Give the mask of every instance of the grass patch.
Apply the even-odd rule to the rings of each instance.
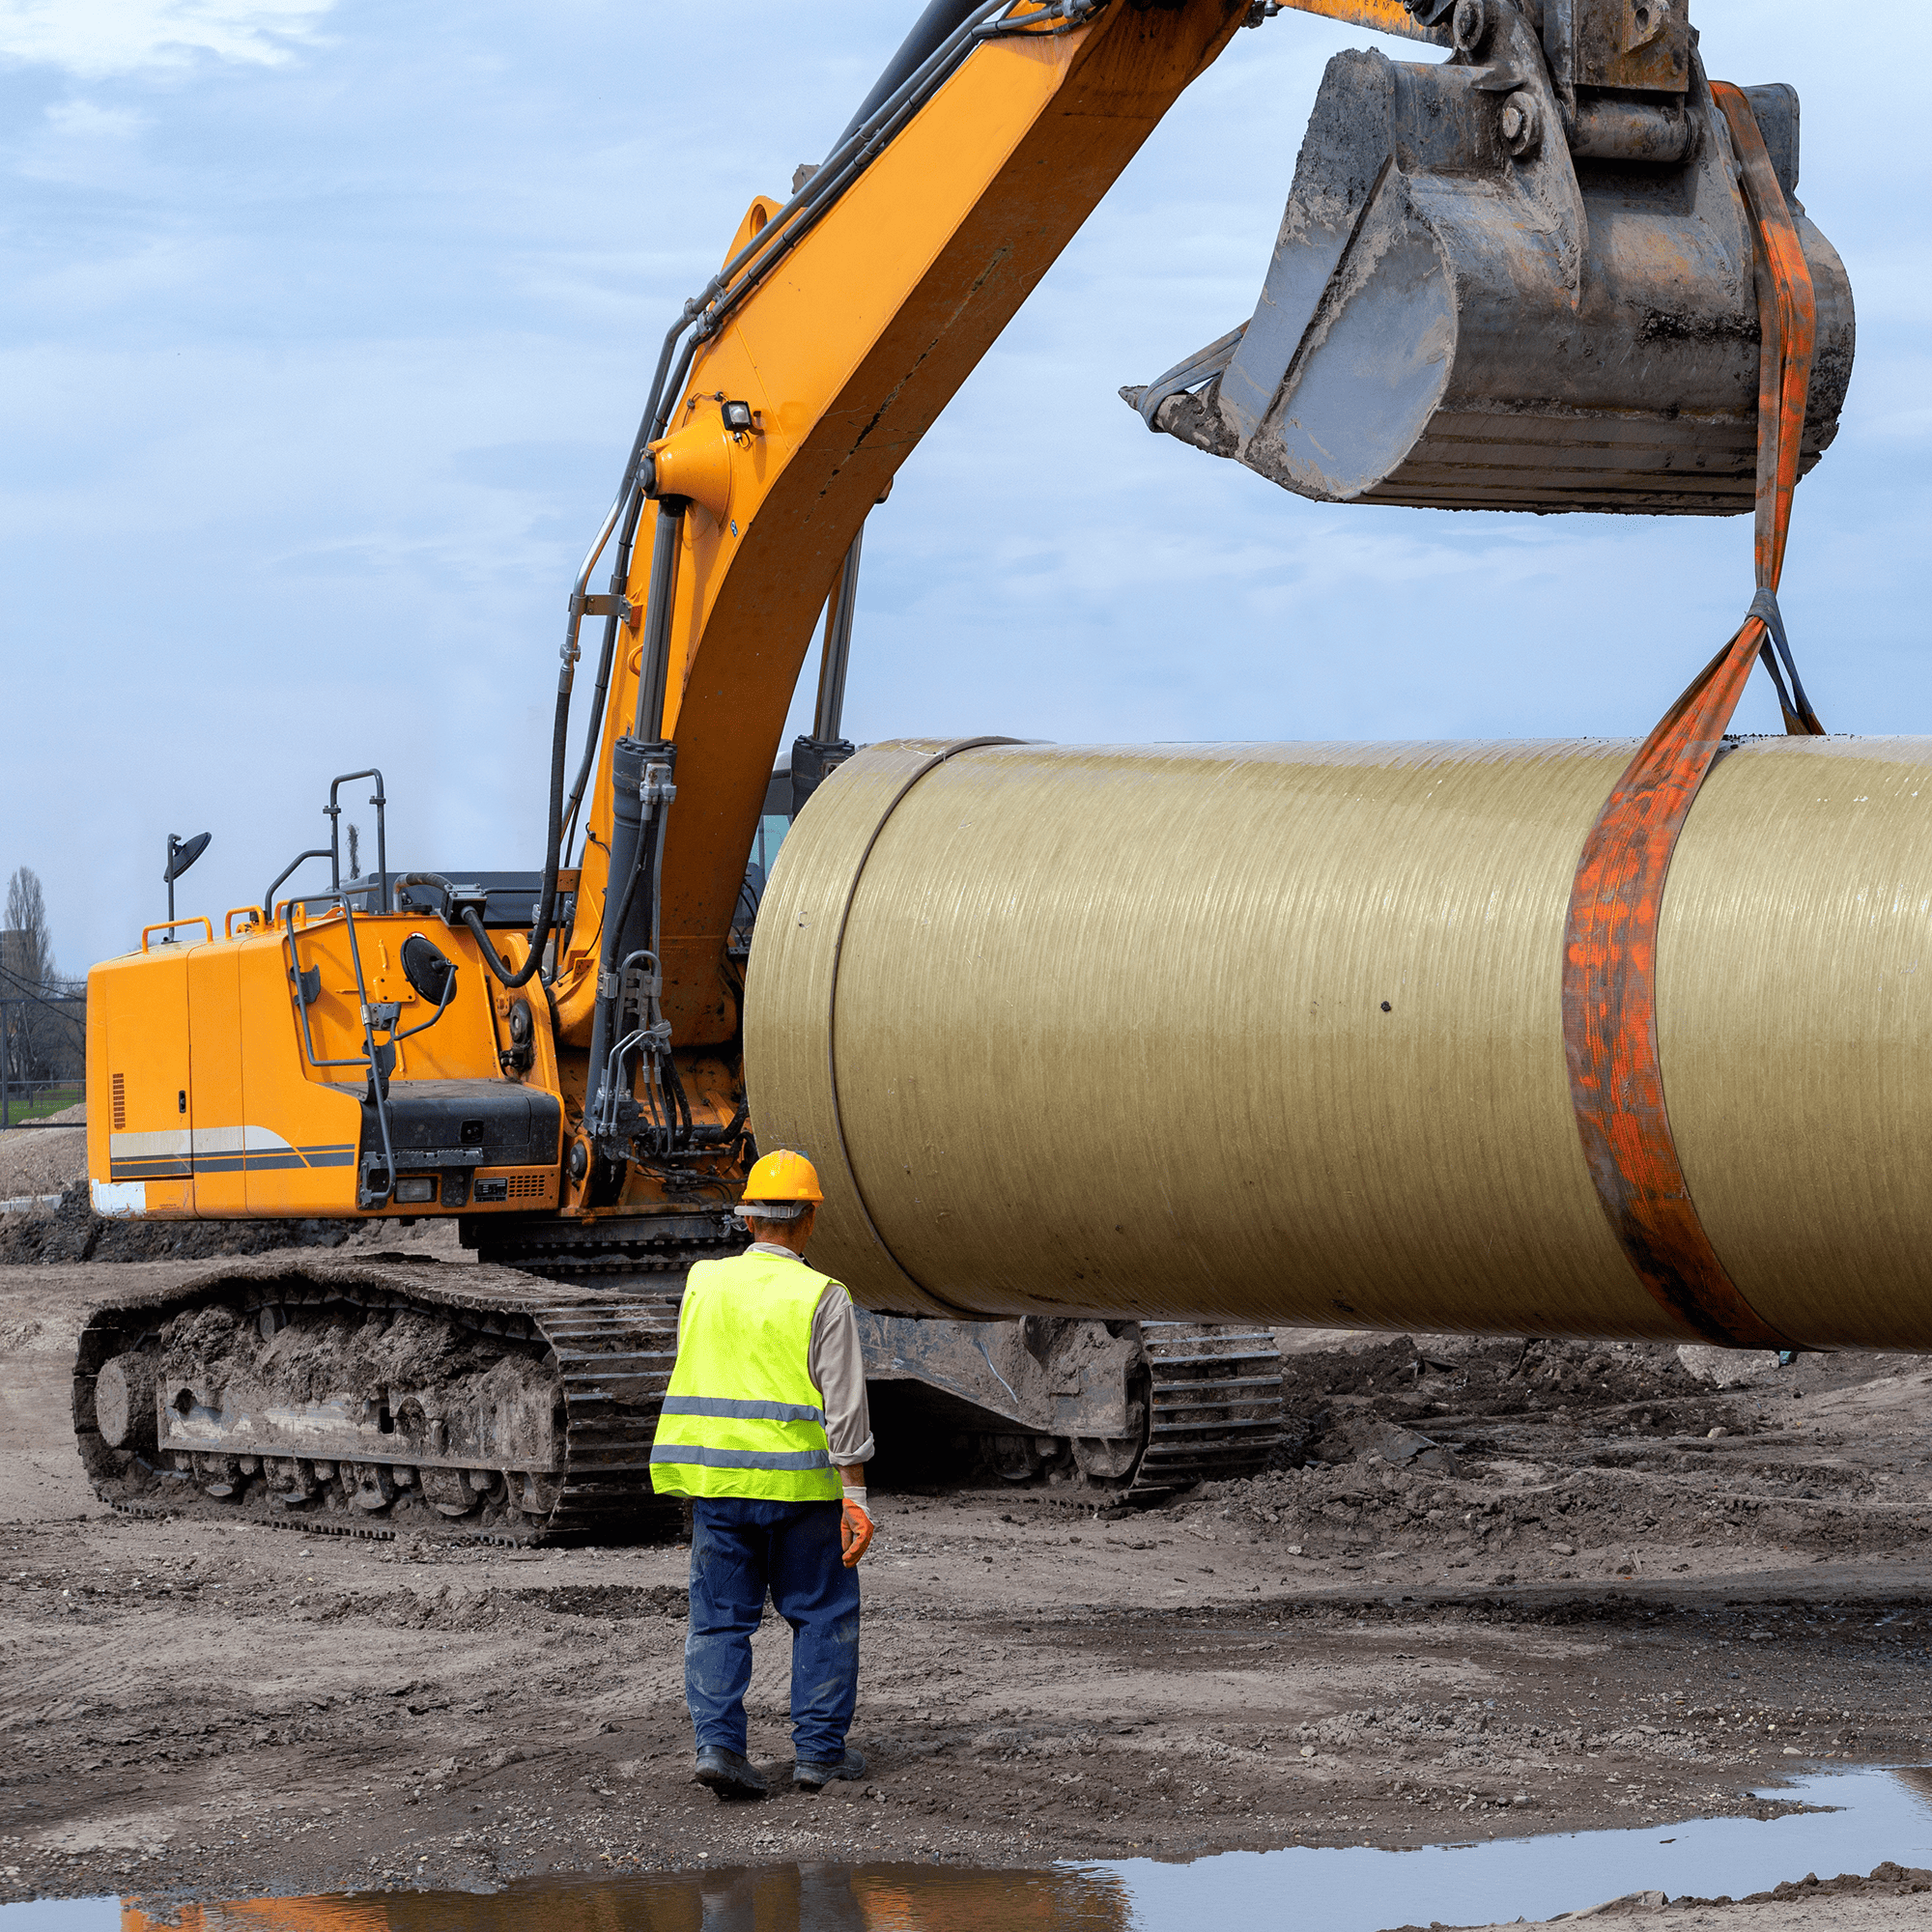
[[[10,1126],[63,1111],[77,1104],[84,1098],[85,1089],[81,1082],[38,1090],[29,1094],[8,1089],[6,1115]]]

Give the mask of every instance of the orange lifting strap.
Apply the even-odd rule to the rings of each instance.
[[[1734,86],[1713,82],[1713,93],[1729,125],[1757,235],[1761,355],[1755,525],[1756,595],[1743,627],[1666,713],[1619,780],[1587,838],[1573,887],[1565,941],[1563,1013],[1570,1085],[1586,1160],[1611,1225],[1650,1294],[1682,1323],[1717,1345],[1783,1350],[1793,1347],[1747,1305],[1711,1243],[1690,1195],[1669,1124],[1659,1059],[1656,1009],[1657,936],[1664,882],[1677,840],[1758,657],[1776,682],[1787,734],[1825,735],[1797,676],[1776,603],[1804,424],[1815,336],[1815,306],[1810,276],[1780,187],[1747,100]],[[1778,659],[1792,679],[1787,693]]]

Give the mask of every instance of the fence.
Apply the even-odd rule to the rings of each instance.
[[[84,1097],[86,994],[37,987],[36,983],[0,969],[0,1130],[48,1125],[38,1116],[65,1110]]]

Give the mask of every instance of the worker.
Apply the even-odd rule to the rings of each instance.
[[[855,1567],[872,1539],[864,1467],[873,1452],[861,1346],[849,1292],[803,1262],[822,1196],[814,1167],[803,1154],[782,1149],[760,1157],[749,1174],[739,1209],[755,1238],[740,1257],[692,1265],[679,1315],[677,1356],[650,1461],[654,1490],[692,1498],[693,1529],[685,1689],[697,1743],[695,1777],[725,1800],[765,1796],[766,1779],[747,1758],[746,1692],[752,1670],[752,1641],[768,1593],[792,1633],[793,1788],[815,1793],[831,1780],[864,1778],[866,1760],[845,1743],[857,1694],[860,1592]]]

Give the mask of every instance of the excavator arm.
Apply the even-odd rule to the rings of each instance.
[[[645,442],[659,512],[642,523],[622,593],[630,612],[613,665],[573,930],[555,991],[563,1037],[589,1045],[612,823],[611,752],[620,734],[675,741],[677,802],[666,824],[662,883],[663,1011],[680,1047],[729,1040],[737,1028],[736,995],[724,956],[749,847],[815,620],[860,526],[918,442],[1183,89],[1219,54],[1248,16],[1247,0],[1188,0],[1182,6],[1112,6],[1003,19],[1006,8],[951,6],[970,39],[952,71],[826,203],[753,201],[732,254],[739,272],[709,305],[723,313],[697,343],[675,391],[661,397]],[[662,721],[638,715],[653,575],[671,583]],[[1400,5],[1325,3],[1312,11],[1407,21]],[[742,295],[736,284],[759,274],[759,246],[783,258]],[[724,418],[729,405],[749,405],[749,426],[733,431]],[[657,546],[675,539],[680,551],[669,573]]]
[[[678,532],[662,736],[677,743],[679,808],[667,826],[662,886],[664,1013],[679,1045],[725,1042],[737,1028],[737,993],[723,959],[752,834],[816,616],[858,531],[907,456],[1179,94],[1226,47],[1236,31],[1281,10],[1237,0],[1187,0],[1187,5],[1047,8],[993,8],[943,2],[929,11],[892,71],[908,71],[964,21],[976,31],[955,67],[821,212],[802,193],[787,204],[754,198],[727,253],[729,313],[696,345],[677,396],[658,401],[666,434],[643,439],[668,491],[688,482],[690,510],[644,524],[611,587],[625,633],[613,657],[573,930],[555,991],[562,1038],[589,1047],[613,809],[610,760],[619,734],[652,735],[637,712],[654,552],[660,532]],[[1289,0],[1293,9],[1410,39],[1446,43],[1397,0]],[[750,430],[727,431],[722,412],[732,401],[750,405]],[[782,273],[759,277],[763,258],[783,248]],[[622,498],[606,533],[624,523]]]

